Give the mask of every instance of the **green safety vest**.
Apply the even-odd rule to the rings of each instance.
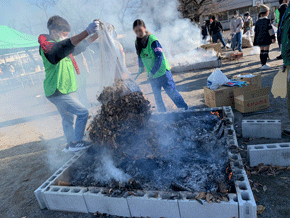
[[[44,90],[45,94],[47,97],[52,95],[55,93],[56,89],[63,94],[66,94],[74,92],[77,90],[77,85],[75,77],[74,67],[72,61],[68,56],[62,59],[59,63],[55,64],[55,65],[50,63],[45,56],[43,51],[41,47],[41,54],[44,65],[45,71],[45,77],[43,85],[44,85]]]
[[[276,20],[277,24],[279,24],[280,18],[279,20],[280,16],[280,13],[278,9],[275,10]]]
[[[149,74],[151,71],[154,65],[155,60],[156,58],[153,50],[151,46],[154,41],[157,41],[157,39],[152,33],[149,37],[147,47],[142,49],[140,56],[145,67],[147,71],[147,75],[149,76]],[[153,78],[157,78],[162,76],[168,71],[171,69],[169,63],[166,58],[163,52],[163,60],[160,69],[154,74]],[[137,41],[136,42],[137,44]]]
[[[288,34],[290,30],[290,11],[288,8],[285,12],[284,16],[285,16],[283,24],[282,35],[281,40],[282,48],[281,52],[284,64],[285,65],[290,65],[290,40],[288,36]]]

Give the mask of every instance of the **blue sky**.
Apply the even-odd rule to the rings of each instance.
[[[26,33],[31,34],[31,30],[26,26],[35,26],[33,30],[32,28],[32,33],[36,34],[36,32],[37,24],[41,24],[40,23],[39,17],[41,17],[43,13],[40,9],[35,6],[31,5],[25,0],[0,0],[0,25],[8,25],[18,30]]]

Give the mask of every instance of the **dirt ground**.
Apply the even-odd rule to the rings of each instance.
[[[31,218],[36,217],[44,217],[48,218],[63,217],[92,217],[92,214],[71,213],[46,210],[41,210],[33,193],[46,179],[73,155],[61,152],[65,145],[65,139],[63,135],[60,118],[54,106],[43,98],[35,97],[39,95],[43,95],[42,84],[1,93],[0,121],[0,213],[2,218],[21,217]],[[274,176],[251,176],[250,179],[267,186],[266,192],[261,189],[253,192],[257,198],[257,205],[262,205],[267,208],[259,217],[264,218],[277,217],[282,218],[290,217],[290,188],[290,171]],[[282,64],[281,60],[274,59],[279,55],[278,45],[271,46],[270,59],[271,69],[262,71],[260,67],[259,54],[253,54],[253,48],[244,49],[244,58],[234,61],[223,61],[223,66],[219,68],[230,78],[239,73],[249,73],[260,72],[262,76],[262,87],[271,86],[273,78]],[[191,106],[206,107],[204,103],[203,88],[206,84],[207,77],[212,73],[213,69],[175,73],[174,78],[178,89],[185,100]],[[235,129],[241,136],[241,120],[246,119],[278,119],[282,121],[283,128],[287,127],[289,121],[286,104],[286,99],[274,98],[270,93],[270,101],[271,107],[267,109],[276,112],[245,117],[239,112],[235,111]],[[257,144],[285,142],[289,142],[290,138],[284,135],[280,140],[263,139],[253,139],[247,140],[239,138],[239,143],[244,149],[243,156],[246,157],[246,144]],[[155,105],[153,95],[144,72],[137,81],[145,95],[149,98],[153,106]],[[136,63],[136,54],[127,54],[127,64],[131,73],[136,74],[137,70]],[[168,96],[163,93],[166,106],[170,110],[176,109]],[[94,84],[88,84],[88,94],[94,98],[95,94],[93,90]]]

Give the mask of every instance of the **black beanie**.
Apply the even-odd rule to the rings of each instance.
[[[47,27],[49,31],[53,30],[57,31],[70,32],[71,28],[69,24],[65,19],[61,17],[56,15],[57,16],[54,16],[50,17],[47,23]]]

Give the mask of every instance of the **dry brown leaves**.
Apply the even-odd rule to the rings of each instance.
[[[209,203],[211,203],[215,202],[220,203],[221,201],[228,202],[229,200],[228,196],[226,195],[228,194],[224,194],[212,192],[204,193],[206,192],[199,192],[197,196],[194,198],[197,200],[205,200]]]
[[[262,205],[258,205],[257,208],[257,214],[260,215],[263,213],[266,208],[267,207],[265,207]]]
[[[97,99],[102,104],[106,104],[110,101],[120,98],[125,95],[131,93],[131,91],[126,85],[125,81],[120,79],[116,79],[113,85],[114,86],[109,86],[104,88],[102,92]]]
[[[275,176],[280,173],[287,171],[290,171],[290,165],[289,167],[273,166],[261,164],[257,165],[259,166],[253,167],[252,168],[248,165],[246,164],[244,165],[248,176],[255,175],[260,175]]]
[[[99,100],[103,103],[99,114],[95,116],[89,128],[88,129],[90,133],[89,136],[93,142],[97,142],[102,145],[106,144],[110,147],[116,149],[119,141],[121,137],[126,137],[145,125],[149,119],[151,114],[151,106],[149,101],[143,96],[142,92],[130,92],[130,91],[122,80],[117,80],[116,85],[110,87],[106,87],[102,93],[99,97]]]

